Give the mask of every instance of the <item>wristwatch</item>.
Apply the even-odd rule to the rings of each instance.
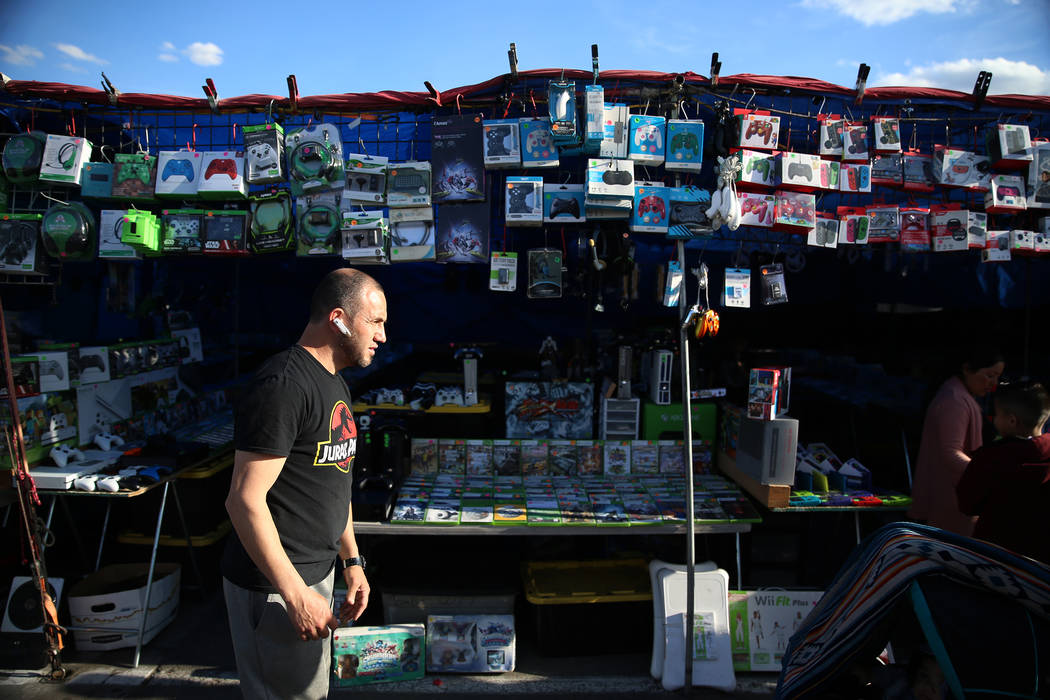
[[[345,569],[353,566],[361,566],[363,570],[367,564],[363,555],[359,555],[354,557],[349,557],[343,560]]]

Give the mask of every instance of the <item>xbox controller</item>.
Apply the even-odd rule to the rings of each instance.
[[[510,150],[505,146],[505,139],[512,134],[510,125],[497,125],[493,126],[485,127],[487,143],[487,156],[507,156],[512,155]]]
[[[463,406],[464,402],[462,389],[458,387],[449,386],[445,386],[437,389],[434,406],[454,405]]]
[[[270,144],[265,142],[253,144],[247,150],[250,165],[254,168],[260,170],[264,170],[278,167],[277,159]]]
[[[57,444],[50,450],[49,455],[56,465],[65,468],[69,462],[73,461],[84,460],[85,456],[83,452],[76,448],[72,448],[65,444]]]
[[[765,120],[755,120],[751,121],[745,134],[745,139],[749,140],[752,136],[756,135],[762,137],[764,143],[768,145],[772,132],[772,122]]]
[[[81,355],[78,359],[78,367],[82,375],[87,368],[94,368],[101,372],[105,372],[105,364],[104,360],[100,355],[90,354]]]
[[[641,152],[657,153],[663,146],[663,135],[662,130],[659,126],[651,124],[644,124],[639,126],[635,129],[634,142]]]
[[[556,197],[551,201],[550,218],[552,219],[563,213],[571,215],[574,218],[580,218],[579,204],[576,198],[572,197]]]
[[[813,176],[811,165],[805,163],[793,162],[788,164],[788,178],[791,179],[801,178],[808,182],[812,180]]]
[[[44,360],[39,362],[39,370],[41,376],[47,375],[56,377],[60,381],[65,378],[61,365],[57,360]]]
[[[182,176],[188,181],[194,181],[195,174],[192,162],[188,159],[179,158],[168,160],[165,165],[162,175],[162,181],[167,181],[170,177],[177,176]]]
[[[115,183],[119,184],[132,179],[137,179],[145,185],[150,185],[150,166],[145,162],[118,162],[118,166],[116,170]]]
[[[606,170],[602,175],[602,179],[605,184],[612,185],[630,185],[633,181],[633,176],[629,171],[623,170]]]
[[[105,451],[109,451],[114,447],[118,447],[124,445],[124,440],[119,436],[109,433],[99,433],[94,437],[93,442],[101,449]]]
[[[545,128],[535,128],[530,132],[526,142],[526,149],[530,156],[537,157],[541,156],[546,157],[550,155],[551,151],[551,139],[550,132]]]
[[[238,175],[235,160],[228,158],[218,158],[211,161],[205,171],[205,179],[208,180],[214,175],[219,174],[223,174],[227,176],[231,179],[236,179]]]
[[[661,198],[654,195],[649,195],[640,200],[638,207],[638,216],[644,219],[647,214],[653,215],[647,219],[650,223],[657,224],[663,221],[666,216],[665,204]]]
[[[670,147],[671,152],[675,153],[688,151],[692,157],[699,153],[699,146],[696,134],[691,132],[681,132],[676,134],[672,139]]]

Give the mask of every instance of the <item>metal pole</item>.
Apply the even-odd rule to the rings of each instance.
[[[687,537],[686,556],[687,578],[686,594],[685,687],[692,687],[692,663],[694,640],[694,629],[695,593],[694,589],[695,571],[695,525],[694,502],[693,453],[691,415],[691,391],[689,371],[689,331],[685,323],[688,311],[686,298],[687,294],[685,252],[684,240],[678,240],[676,244],[679,264],[682,271],[682,287],[679,294],[680,340],[683,417],[683,435],[685,446],[686,492],[686,527]]]
[[[153,582],[157,552],[162,526],[163,518],[170,481],[164,483],[155,531],[145,590],[142,617],[139,624],[138,635],[133,662],[133,668],[138,668],[149,609],[151,592]]]

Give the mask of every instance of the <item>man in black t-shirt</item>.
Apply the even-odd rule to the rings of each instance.
[[[369,366],[380,343],[385,342],[386,302],[382,288],[371,276],[352,268],[341,268],[324,276],[311,300],[310,319],[297,344],[265,361],[236,405],[235,460],[230,491],[226,505],[237,536],[229,538],[222,564],[224,589],[242,692],[245,697],[318,698],[327,697],[331,649],[327,636],[342,620],[359,618],[368,603],[369,588],[353,528],[351,505],[352,465],[356,450],[356,433],[348,387],[337,371],[349,366]],[[338,618],[331,612],[336,556],[343,558],[347,593]]]

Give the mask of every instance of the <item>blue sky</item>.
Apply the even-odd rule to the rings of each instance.
[[[508,43],[516,42],[520,69],[553,68],[590,69],[590,44],[599,44],[601,68],[708,73],[712,51],[719,51],[723,75],[746,73],[804,76],[852,87],[861,61],[872,66],[869,85],[922,85],[971,91],[979,70],[993,71],[990,93],[1050,94],[1050,1],[1038,0],[763,0],[756,2],[678,2],[605,0],[517,3],[458,0],[445,3],[404,0],[397,2],[184,2],[164,3],[35,0],[9,3],[0,12],[0,70],[10,78],[98,86],[103,71],[119,90],[201,97],[205,77],[214,79],[221,98],[256,93],[286,96],[286,75],[295,73],[301,95],[422,89],[426,79],[440,90],[480,82],[507,72]]]

